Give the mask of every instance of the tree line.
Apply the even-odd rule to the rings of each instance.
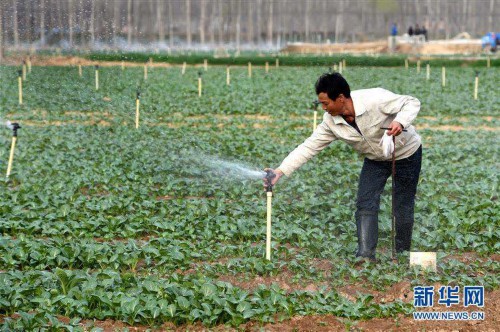
[[[212,48],[216,47],[249,48],[278,48],[288,42],[352,42],[373,40],[386,37],[393,22],[397,23],[401,35],[410,27],[418,24],[426,27],[430,39],[448,39],[461,32],[467,32],[473,37],[477,38],[498,26],[500,10],[494,0],[274,0],[0,0],[0,48],[7,46],[14,49],[28,46],[37,48],[54,47],[72,47],[83,48],[116,47],[124,48],[139,44],[160,48]]]

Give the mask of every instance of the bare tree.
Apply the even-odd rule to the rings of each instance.
[[[191,27],[191,0],[186,0],[186,38],[188,46],[189,47],[191,47],[192,40]]]
[[[127,43],[129,47],[131,46],[132,38],[132,0],[128,0],[127,3]]]

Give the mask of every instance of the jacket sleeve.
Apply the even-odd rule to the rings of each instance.
[[[337,138],[323,121],[316,129],[310,137],[306,139],[303,143],[293,150],[282,162],[278,168],[287,176],[289,176],[314,156],[329,145],[329,144]]]
[[[379,100],[381,111],[386,114],[396,114],[394,121],[400,122],[404,129],[411,125],[411,124],[416,117],[420,109],[421,104],[419,100],[411,96],[405,95],[399,95],[384,89],[380,89]]]

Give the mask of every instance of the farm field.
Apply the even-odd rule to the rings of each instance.
[[[423,106],[414,124],[423,139],[424,155],[416,207],[412,250],[438,252],[437,273],[409,266],[408,254],[400,255],[397,265],[390,258],[390,182],[386,186],[381,207],[378,264],[356,261],[355,195],[362,159],[346,145],[336,142],[274,188],[272,260],[265,260],[266,198],[261,181],[237,171],[239,164],[255,171],[278,166],[284,156],[312,133],[313,119],[314,82],[328,67],[271,67],[267,75],[263,66],[254,66],[251,79],[246,66],[232,67],[230,86],[226,84],[226,66],[188,67],[183,75],[180,66],[149,69],[145,80],[143,67],[99,67],[99,88],[96,92],[94,66],[83,67],[81,77],[76,66],[34,67],[23,83],[23,106],[19,106],[17,67],[0,66],[0,120],[20,123],[12,171],[8,180],[5,176],[13,132],[3,125],[0,129],[0,330],[60,329],[65,330],[182,330],[225,329],[286,331],[299,330],[393,330],[442,329],[476,331],[496,330],[500,316],[500,243],[498,195],[499,166],[500,68],[448,67],[445,88],[441,83],[441,68],[432,68],[429,81],[424,69],[346,67],[343,73],[353,90],[378,86],[419,98]],[[421,311],[484,311],[484,321],[414,321],[413,286],[479,286],[485,286],[484,308],[438,305]],[[140,128],[135,129],[136,95],[140,92]],[[473,98],[475,71],[479,71],[478,101]],[[198,73],[203,79],[202,97],[198,97]]]

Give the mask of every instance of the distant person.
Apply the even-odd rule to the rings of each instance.
[[[421,34],[421,30],[418,24],[415,25],[414,35],[418,36],[419,35]]]
[[[398,32],[397,25],[396,23],[393,23],[391,29],[391,36],[395,37],[396,35],[397,37]]]
[[[414,31],[412,26],[410,26],[408,30],[408,34],[411,38],[414,34]]]
[[[426,42],[427,40],[428,42],[428,35],[427,35],[428,33],[427,28],[426,30],[425,25],[423,25],[421,31],[421,33],[424,37]]]

